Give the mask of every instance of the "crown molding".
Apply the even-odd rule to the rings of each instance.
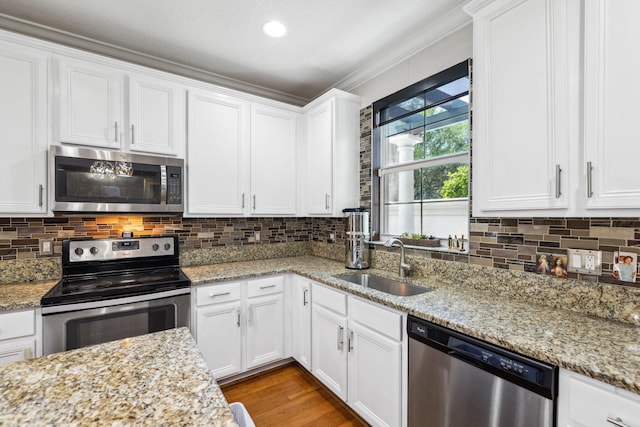
[[[0,14],[0,29],[2,29],[69,47],[97,54],[170,73],[211,84],[298,106],[302,106],[308,103],[309,99],[304,98],[227,77],[195,67],[168,60],[151,55],[88,38],[3,14]]]

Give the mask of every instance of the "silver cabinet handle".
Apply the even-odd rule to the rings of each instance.
[[[133,123],[131,126],[131,143],[132,145],[135,144],[135,126]]]
[[[308,303],[307,294],[308,296],[308,289],[305,289],[303,292],[303,306],[306,306]]]
[[[241,317],[240,310],[239,308],[236,310],[237,314],[237,327],[240,327],[241,325]]]
[[[556,198],[560,198],[561,194],[561,174],[562,170],[559,164],[557,164],[556,167]]]
[[[231,295],[231,292],[226,292],[222,293],[211,293],[210,292],[209,297],[212,298],[223,296]]]
[[[44,187],[41,183],[39,186],[39,206],[42,207],[43,205],[43,195]]]
[[[115,142],[118,142],[118,123],[119,122],[115,121]]]
[[[325,208],[328,212],[329,208],[329,195],[327,192],[325,195]]]
[[[241,208],[244,209],[245,207],[245,193],[242,193],[242,199]]]
[[[348,346],[348,352],[351,352],[353,349],[353,331],[349,331]]]
[[[592,162],[587,162],[587,198],[591,198],[593,196],[592,179],[592,171],[593,169]]]
[[[257,209],[256,208],[256,196],[255,193],[252,197],[253,201],[253,210]]]
[[[620,417],[617,417],[614,419],[610,417],[607,417],[606,420],[607,422],[619,427],[628,427],[630,426],[625,423],[624,423]]]
[[[343,349],[343,345],[344,341],[343,336],[344,327],[340,326],[339,325],[337,332],[337,349],[341,351]]]
[[[272,288],[274,288],[278,285],[273,284],[272,285],[268,285],[260,286],[261,291],[262,290]]]
[[[253,325],[254,317],[254,312],[253,305],[249,305],[249,325]]]

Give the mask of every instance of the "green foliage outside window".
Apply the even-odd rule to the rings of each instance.
[[[443,185],[440,191],[441,197],[445,199],[452,198],[460,198],[468,196],[469,172],[469,167],[465,165],[466,166],[459,166],[455,172],[448,172],[448,179],[444,181]]]

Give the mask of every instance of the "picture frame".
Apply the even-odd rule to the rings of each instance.
[[[638,254],[630,252],[617,251],[614,252],[613,267],[613,277],[618,280],[625,282],[631,282],[635,283],[637,278],[637,262]]]

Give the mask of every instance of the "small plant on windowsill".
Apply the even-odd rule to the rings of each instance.
[[[405,244],[413,246],[436,247],[440,246],[440,240],[433,236],[429,236],[422,234],[405,232],[397,238]]]

